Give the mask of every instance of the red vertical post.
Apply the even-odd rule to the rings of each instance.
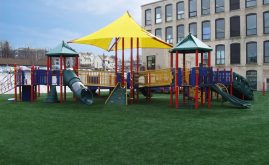
[[[22,100],[22,84],[23,86],[22,81],[22,72],[20,67],[18,72],[19,78],[19,98],[21,102]]]
[[[173,106],[173,88],[171,83],[170,88],[170,106]],[[171,53],[170,56],[170,67],[172,73],[173,67],[173,53]]]
[[[31,78],[31,88],[30,92],[31,90],[30,95],[30,99],[32,103],[33,101],[33,92],[34,94],[33,85],[33,66],[31,66],[31,74],[30,72]]]
[[[175,75],[175,97],[176,101],[175,99],[176,108],[178,108],[179,104],[178,96],[179,98],[178,93],[179,95],[178,86],[178,51],[176,51],[176,66],[175,70],[176,68]]]
[[[38,85],[38,97],[40,97],[40,82]],[[37,69],[39,70],[39,66]],[[42,74],[42,76],[43,76],[43,75]]]
[[[148,92],[147,100],[150,104],[151,100],[151,91],[150,87],[151,81],[151,76],[150,72],[148,72],[148,76],[149,84],[147,88],[148,89],[147,94]]]
[[[63,75],[62,71],[63,73],[62,66],[62,55],[60,55],[60,103],[64,102],[63,101],[62,87],[63,83]]]
[[[52,83],[52,57],[49,57],[49,68],[51,79],[51,83]],[[49,85],[49,92],[51,90]],[[52,84],[51,84],[51,85],[52,85]]]
[[[217,68],[217,83],[219,83],[219,68]],[[219,100],[219,94],[217,92],[217,100]]]
[[[133,71],[133,38],[131,38],[130,41],[131,46],[130,53],[130,101],[131,105],[133,103],[134,95],[134,86],[133,82],[134,84],[133,79],[134,78]]]
[[[122,73],[121,80],[122,86],[124,86],[124,79],[125,81],[124,74],[124,36],[122,39],[122,62],[121,73],[122,71],[121,75]]]
[[[199,106],[198,103],[198,73],[199,75],[198,70],[198,50],[196,50],[196,54],[195,52],[196,56],[195,55],[196,64],[195,67],[196,65],[195,80],[195,108],[197,111]]]
[[[200,90],[201,97],[200,95],[201,101],[202,106],[204,104],[204,100],[203,93],[204,95],[204,90],[202,87]],[[201,53],[201,65],[203,68],[204,64],[204,55],[205,54]],[[202,81],[204,81],[204,77],[202,77]]]
[[[118,63],[118,38],[116,38],[115,45],[115,87],[117,84],[117,77]]]
[[[182,74],[183,76],[182,81],[183,79],[182,85],[183,83],[183,86],[186,81],[186,60],[185,53],[183,53],[183,74]],[[183,104],[185,107],[186,101],[185,94],[185,90],[186,90],[184,86],[183,88]],[[187,85],[189,85],[188,83]]]
[[[14,64],[14,97],[15,101],[14,99],[15,103],[17,100],[17,72],[16,74],[17,70],[17,66],[18,65]]]
[[[66,85],[64,85],[64,101],[66,101]],[[64,69],[65,71],[67,67],[66,64],[66,57],[63,58],[64,62],[63,60],[64,64]]]
[[[231,67],[230,69],[230,94],[232,97],[233,93],[233,71]]]
[[[208,87],[208,107],[210,110],[211,106],[211,89],[212,88]],[[211,69],[211,53],[209,50],[208,55],[208,69]],[[206,77],[208,77],[208,81],[212,79],[210,78],[214,75],[210,75],[210,72],[208,72],[208,76]],[[210,81],[209,83],[211,83]]]
[[[226,68],[224,68],[224,82],[226,83],[227,80],[226,75]]]
[[[139,69],[140,67],[139,62],[140,64],[139,59],[139,38],[137,38],[137,46],[136,44],[137,48],[137,62],[136,71],[138,75],[139,73]],[[138,81],[136,95],[136,100],[138,104],[139,101],[139,79]]]
[[[263,93],[262,91],[264,97],[265,95],[265,81],[263,81]]]
[[[47,96],[49,93],[49,58],[47,55],[47,70],[46,74],[47,72],[47,78],[46,76],[47,80]]]

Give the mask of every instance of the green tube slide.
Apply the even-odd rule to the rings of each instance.
[[[63,73],[63,78],[64,84],[68,86],[72,91],[77,98],[83,103],[89,105],[91,105],[93,102],[93,96],[90,90],[87,89],[87,87],[85,87],[77,76],[74,71],[70,70],[64,70]]]

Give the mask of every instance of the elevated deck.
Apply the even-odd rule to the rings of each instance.
[[[161,69],[159,70],[152,70],[142,71],[138,73],[138,79],[139,87],[159,87],[170,86],[172,82],[173,78],[173,76],[171,70],[172,69]]]
[[[116,77],[115,72],[107,71],[95,71],[79,70],[79,77],[82,82],[85,86],[90,86],[107,87],[115,87],[116,85]]]

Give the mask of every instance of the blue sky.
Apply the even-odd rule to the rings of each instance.
[[[96,31],[121,16],[124,12],[128,10],[138,23],[141,24],[141,11],[140,6],[147,3],[155,1],[153,0],[98,0],[100,1],[92,0],[0,0],[0,41],[8,40],[14,48],[22,47],[45,48],[49,49],[54,47],[62,40],[67,41],[84,36]],[[91,46],[72,44],[70,45],[78,51],[85,51],[97,53],[99,54],[106,53],[105,51]]]

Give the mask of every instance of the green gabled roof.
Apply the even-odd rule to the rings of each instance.
[[[64,57],[75,57],[80,55],[72,48],[66,43],[63,40],[62,43],[57,46],[49,51],[50,52],[46,53],[47,56],[54,57],[60,57],[62,55]]]
[[[197,50],[200,52],[207,52],[212,51],[212,48],[207,45],[198,39],[199,38],[194,37],[191,33],[181,41],[173,48],[169,51],[172,53],[174,53],[178,51],[180,53],[195,53],[196,49]]]

